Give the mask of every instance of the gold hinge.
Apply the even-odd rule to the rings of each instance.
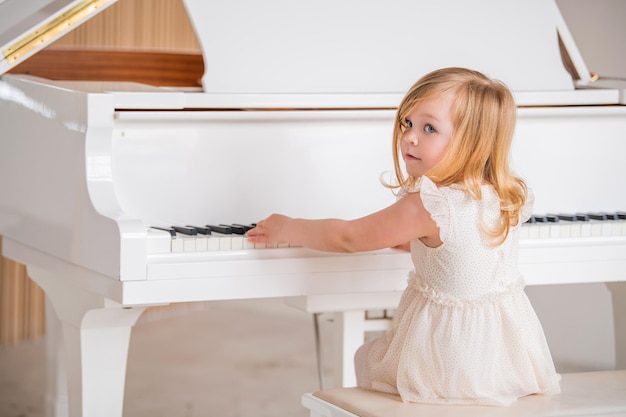
[[[88,16],[95,13],[98,9],[109,3],[117,0],[83,0],[52,20],[47,22],[2,51],[5,58],[9,64],[14,63],[33,50],[45,44],[59,34],[67,31]]]

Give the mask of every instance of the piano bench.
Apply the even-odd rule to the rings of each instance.
[[[310,410],[310,417],[476,417],[480,416],[497,417],[508,417],[581,416],[626,417],[626,370],[562,374],[561,394],[551,396],[533,395],[525,397],[506,407],[443,405],[434,405],[410,403],[403,403],[399,396],[370,391],[358,388],[344,388],[328,389],[313,393],[305,394],[302,398],[302,405]]]

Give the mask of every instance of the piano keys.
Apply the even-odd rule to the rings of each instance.
[[[280,244],[251,243],[246,239],[245,232],[254,226],[250,225],[228,225],[195,227],[191,226],[174,226],[167,227],[154,227],[149,232],[148,242],[149,247],[148,254],[192,252],[223,251],[231,251],[276,248],[284,248],[295,247],[288,243]],[[561,239],[581,237],[599,237],[608,238],[618,236],[626,236],[626,212],[616,212],[612,213],[589,213],[546,215],[532,215],[530,219],[522,225],[520,233],[520,240],[535,239]]]
[[[268,245],[254,244],[250,243],[244,236],[245,232],[253,227],[252,225],[223,225],[185,226],[153,227],[149,230],[148,245],[148,253],[188,252],[225,251],[251,249],[266,247]]]
[[[520,239],[545,238],[607,237],[614,236],[626,236],[626,212],[615,212],[613,213],[589,213],[534,215],[525,223],[521,230]]]

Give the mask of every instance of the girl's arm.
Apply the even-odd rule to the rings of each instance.
[[[439,241],[439,230],[429,214],[424,208],[421,200],[420,193],[410,193],[405,196],[389,207],[364,217],[353,220],[327,219],[313,220],[292,218],[282,215],[274,214],[264,220],[258,222],[256,227],[248,232],[248,238],[251,242],[274,243],[281,243],[288,242],[293,245],[306,247],[319,250],[337,252],[354,252],[367,251],[405,245],[412,239],[423,238]]]
[[[392,248],[405,251],[410,251],[410,242],[405,242],[405,243],[398,245],[397,245]]]

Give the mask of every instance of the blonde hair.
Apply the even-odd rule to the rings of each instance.
[[[491,231],[483,227],[488,236],[492,238],[495,244],[501,244],[508,235],[510,228],[518,224],[521,209],[527,198],[528,192],[527,187],[523,180],[513,175],[510,171],[508,158],[516,122],[516,107],[512,94],[503,83],[489,78],[479,72],[463,68],[452,67],[433,71],[420,79],[411,87],[400,104],[396,116],[393,137],[393,150],[395,173],[397,185],[387,185],[391,188],[403,188],[415,186],[419,178],[405,175],[400,164],[401,158],[402,123],[419,103],[436,95],[452,94],[451,118],[454,130],[447,152],[439,162],[425,174],[429,178],[438,186],[460,185],[474,199],[481,199],[481,185],[486,184],[492,185],[500,200],[501,223]]]

